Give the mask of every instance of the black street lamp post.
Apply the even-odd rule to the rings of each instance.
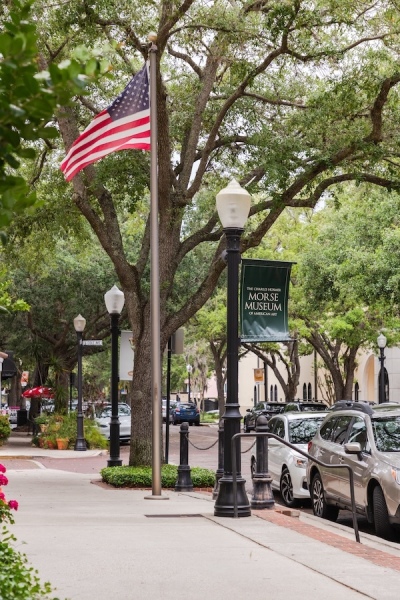
[[[191,375],[193,368],[190,364],[187,364],[186,369],[187,369],[188,377],[188,401],[190,404],[191,400]]]
[[[227,253],[227,394],[225,406],[224,421],[224,472],[219,481],[219,488],[214,510],[215,516],[226,517],[234,517],[234,503],[231,441],[233,436],[240,432],[241,415],[239,410],[238,393],[238,356],[239,352],[238,311],[239,274],[240,256],[240,240],[250,208],[251,196],[233,179],[229,185],[217,194],[217,210],[226,235]],[[241,466],[240,446],[237,446],[236,462],[237,468],[236,478],[237,482],[237,505],[239,517],[251,516],[249,501],[245,488],[245,481],[240,474]]]
[[[79,315],[74,320],[74,327],[77,335],[77,339],[78,347],[77,345],[78,371],[78,393],[77,416],[77,436],[74,449],[76,451],[87,451],[86,443],[84,435],[84,420],[82,402],[82,365],[83,343],[83,332],[85,328],[86,322],[85,318]]]
[[[385,396],[385,372],[384,363],[385,359],[384,348],[385,350],[387,340],[385,336],[381,333],[377,339],[377,343],[380,350],[380,355],[379,359],[380,363],[379,391],[378,398],[378,403],[384,403],[386,399]]]
[[[120,456],[120,423],[118,413],[118,384],[119,380],[118,367],[118,349],[119,327],[118,328],[119,318],[125,301],[123,292],[119,290],[115,284],[104,296],[106,307],[110,315],[111,327],[111,409],[110,432],[110,457],[106,464],[110,467],[123,465]]]

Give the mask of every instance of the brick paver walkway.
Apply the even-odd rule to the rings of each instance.
[[[326,544],[337,548],[350,554],[356,555],[374,564],[400,571],[400,558],[393,555],[347,538],[324,529],[320,529],[314,525],[309,525],[294,517],[286,515],[274,510],[252,510],[252,515],[270,522],[276,525],[288,528],[301,534]]]

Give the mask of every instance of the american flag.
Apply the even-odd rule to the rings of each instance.
[[[150,150],[150,112],[149,83],[147,66],[146,65],[136,74],[125,89],[108,108],[99,113],[72,145],[68,153],[59,166],[67,181],[71,180],[80,170],[113,152],[125,149],[137,149]]]

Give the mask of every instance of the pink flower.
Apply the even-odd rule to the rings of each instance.
[[[2,492],[0,492],[0,500],[4,501],[5,499],[5,494]]]
[[[10,508],[11,509],[18,510],[18,501],[14,500],[10,500],[8,503],[8,505]]]
[[[0,486],[4,485],[4,486],[8,484],[8,480],[6,476],[1,473],[0,474]]]
[[[0,473],[5,473],[6,471],[6,467],[4,465],[0,464]]]

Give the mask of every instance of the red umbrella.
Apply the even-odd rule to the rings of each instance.
[[[38,397],[53,398],[54,394],[51,388],[44,386],[36,386],[25,391],[22,395],[23,397],[28,398]]]

